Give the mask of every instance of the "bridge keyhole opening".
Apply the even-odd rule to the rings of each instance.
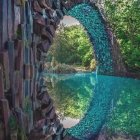
[[[97,63],[94,52],[93,44],[92,44],[88,34],[86,30],[80,23],[80,22],[71,16],[64,16],[63,20],[61,20],[61,21],[57,30],[56,29],[56,34],[52,45],[47,53],[46,57],[44,60],[44,66],[46,74],[48,92],[49,94],[55,102],[54,102],[56,109],[61,121],[63,124],[65,128],[70,128],[78,123],[79,123],[80,120],[84,115],[89,106],[90,101],[92,97],[92,88],[93,90],[92,83],[96,79],[89,78],[87,83],[83,82],[77,81],[77,78],[83,75],[83,77],[88,73],[94,72],[96,71]],[[71,82],[75,83],[76,86],[72,87],[70,87]],[[87,95],[86,98],[82,95]],[[79,90],[76,89],[79,88]],[[71,102],[66,102],[69,101]],[[79,111],[76,110],[78,109]]]

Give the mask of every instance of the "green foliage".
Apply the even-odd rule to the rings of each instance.
[[[82,73],[84,74],[75,74],[77,75],[71,74],[67,74],[69,75],[63,74],[65,75],[49,74],[45,75],[46,79],[47,79],[48,83],[47,82],[48,91],[51,96],[55,101],[55,105],[59,114],[62,118],[65,117],[77,118],[78,119],[82,117],[83,117],[84,114],[89,106],[89,104],[93,96],[93,87],[95,84],[95,77],[87,74]]]
[[[94,59],[92,59],[90,64],[90,68],[91,70],[95,70],[96,66],[96,60]]]
[[[110,23],[112,28],[117,37],[118,41],[120,44],[122,54],[126,65],[130,71],[138,72],[140,69],[140,4],[139,0],[117,0],[114,2],[109,0],[105,0],[105,10],[107,18]]]
[[[88,36],[84,30],[84,28],[80,25],[76,25],[68,27],[63,26],[65,25],[60,25],[60,27],[57,32],[55,37],[54,42],[48,54],[48,60],[49,58],[51,62],[53,56],[56,62],[57,61],[59,63],[72,64],[76,64],[85,66],[89,66],[92,59],[94,55],[93,54],[93,49],[92,45],[89,40]]]

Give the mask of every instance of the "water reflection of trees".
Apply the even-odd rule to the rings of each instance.
[[[107,135],[110,134],[112,135],[121,133],[122,134],[127,134],[135,136],[140,134],[140,89],[139,84],[140,86],[140,81],[138,80],[123,78],[108,76],[98,76],[98,82],[95,86],[94,93],[94,97],[92,101],[91,102],[86,114],[85,115],[80,121],[77,125],[69,129],[68,130],[69,133],[74,136],[80,139],[89,139],[96,135],[101,131],[103,126],[107,126],[105,127],[108,131]]]
[[[59,114],[61,117],[62,119],[65,115],[65,117],[77,118],[81,118],[89,106],[89,104],[92,98],[93,94],[93,88],[95,84],[95,76],[88,74],[76,74],[75,76],[73,75],[62,75],[56,76],[55,74],[53,75],[47,75],[47,83],[48,91],[51,96],[55,101],[55,105]]]
[[[139,80],[127,79],[127,80],[123,78],[123,79],[120,80],[119,85],[122,85],[120,91],[118,100],[116,101],[116,105],[112,113],[109,118],[110,118],[107,123],[107,126],[109,130],[113,133],[118,132],[125,133],[131,135],[140,135],[140,82]]]
[[[81,117],[85,113],[84,117],[81,120],[77,125],[69,129],[68,132],[72,135],[78,138],[82,138],[88,133],[92,135],[99,132],[103,125],[104,127],[105,125],[110,135],[119,134],[119,133],[124,134],[131,135],[135,136],[140,134],[140,80],[129,79],[125,78],[121,78],[105,76],[98,76],[98,82],[95,82],[95,76],[91,75],[68,76],[64,76],[50,78],[48,81],[48,85],[50,92],[51,96],[53,97],[56,102],[57,107],[60,113],[61,111],[63,116],[68,116],[73,118],[77,118]],[[92,92],[94,88],[94,93]],[[85,136],[88,137],[90,136]],[[96,87],[95,84],[96,83]]]

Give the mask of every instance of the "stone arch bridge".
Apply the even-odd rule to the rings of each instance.
[[[54,108],[52,100],[48,94],[46,89],[46,85],[44,79],[41,75],[43,68],[43,64],[44,54],[47,52],[53,41],[57,27],[65,15],[70,15],[79,20],[89,35],[90,39],[93,44],[99,67],[99,74],[118,75],[125,75],[126,71],[121,58],[118,45],[114,36],[106,21],[97,5],[89,0],[50,0],[1,0],[0,3],[0,140],[23,140],[27,138],[29,139],[40,140],[44,139],[49,140],[56,139],[54,140],[72,139],[76,139],[68,136],[59,120]]]

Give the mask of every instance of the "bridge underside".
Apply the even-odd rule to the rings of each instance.
[[[99,9],[95,4],[87,0],[73,0],[69,1],[57,0],[26,0],[28,1],[20,0],[1,0],[0,3],[0,70],[0,105],[1,103],[0,112],[0,139],[11,139],[14,137],[19,137],[16,139],[24,140],[27,135],[29,139],[41,140],[39,139],[59,139],[61,140],[65,138],[65,130],[61,124],[55,111],[52,100],[46,90],[47,86],[41,74],[43,70],[43,65],[44,53],[47,53],[53,41],[57,27],[65,15],[70,15],[78,20],[85,28],[88,33],[94,49],[99,67],[99,74],[116,75],[125,75],[125,68],[121,59],[118,45],[114,36]]]

